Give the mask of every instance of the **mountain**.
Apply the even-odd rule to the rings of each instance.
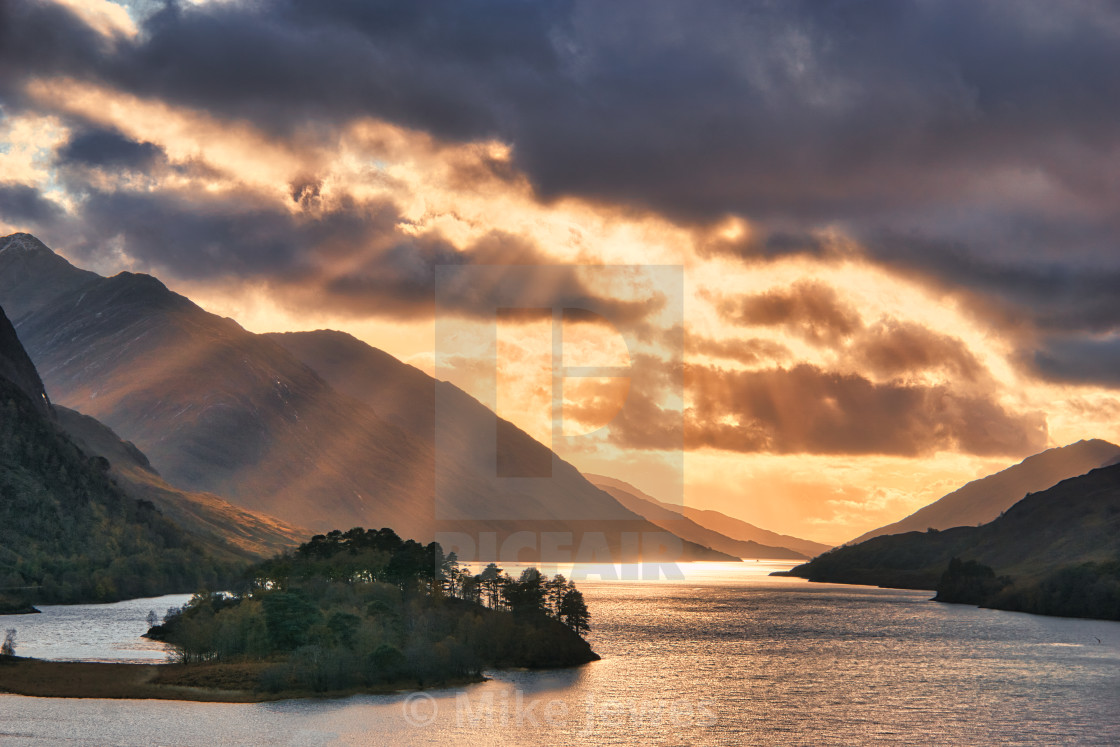
[[[109,477],[106,459],[88,456],[57,426],[33,371],[5,313],[0,308],[0,609],[25,609],[28,602],[104,601],[194,590],[205,584],[227,584],[245,564],[218,557],[188,536],[151,503],[131,498]],[[19,382],[7,375],[17,371]]]
[[[1120,619],[1120,464],[1093,470],[1021,499],[989,524],[875,537],[858,544],[839,547],[788,572],[813,581],[866,584],[919,589],[939,589],[939,600],[977,603],[993,607],[1040,613]]]
[[[1090,439],[1042,452],[1000,472],[969,483],[905,518],[899,521],[864,534],[848,544],[856,544],[876,536],[929,529],[946,529],[957,526],[975,526],[993,520],[1028,493],[1044,490],[1065,479],[1084,474],[1093,469],[1115,463],[1120,459],[1120,447],[1099,439]]]
[[[702,528],[732,540],[764,547],[791,550],[796,554],[787,557],[812,557],[829,550],[831,546],[766,530],[716,511],[666,503],[644,493],[626,482],[603,475],[585,473],[586,477],[594,484],[605,490],[613,488],[629,492],[661,508],[677,514]],[[652,520],[652,516],[643,514]]]
[[[338,391],[371,407],[380,417],[427,443],[434,443],[438,401],[441,415],[440,427],[445,438],[457,443],[470,443],[496,419],[494,413],[468,394],[445,382],[440,382],[422,371],[345,333],[331,330],[318,330],[310,332],[271,333],[262,336],[274,341],[314,370]],[[516,473],[519,464],[540,464],[554,458],[547,449],[507,421],[498,419],[496,433],[498,453]],[[650,522],[684,540],[693,559],[732,560],[740,557],[736,552],[699,538],[699,533],[687,536],[655,521]],[[581,487],[595,483],[563,463],[572,484]],[[609,491],[604,491],[635,517],[650,518]],[[557,502],[569,499],[556,495]]]
[[[106,459],[110,463],[109,475],[126,494],[136,500],[149,502],[187,534],[216,556],[256,561],[292,549],[309,538],[313,532],[290,525],[264,514],[251,512],[234,506],[216,495],[183,491],[168,484],[154,469],[145,455],[131,443],[123,441],[109,428],[93,418],[57,405],[54,409],[58,425],[85,453]]]
[[[807,555],[782,547],[765,546],[756,542],[732,539],[700,525],[680,513],[681,507],[663,503],[625,482],[604,476],[584,473],[593,483],[617,499],[621,504],[655,524],[680,537],[740,558],[761,559],[808,559]]]
[[[316,530],[362,526],[392,526],[404,535],[430,539],[442,528],[483,545],[522,541],[521,531],[571,534],[574,548],[591,538],[595,550],[628,548],[626,534],[665,533],[587,482],[574,467],[452,385],[438,382],[372,348],[362,352],[379,359],[374,385],[386,391],[364,397],[348,396],[270,336],[251,334],[229,319],[210,314],[149,275],[126,273],[107,278],[75,268],[29,236],[19,234],[0,240],[0,293],[11,293],[21,311],[15,325],[54,400],[98,420],[142,450],[167,483],[188,491],[217,494],[237,505]],[[515,475],[524,464],[551,463],[553,480],[494,480],[495,453]],[[725,555],[685,542],[685,559],[718,559]],[[442,418],[438,451],[433,419],[437,400]]]
[[[19,340],[16,331],[5,313],[0,308],[0,379],[23,394],[40,414],[50,417],[50,404],[41,380],[35,367]]]

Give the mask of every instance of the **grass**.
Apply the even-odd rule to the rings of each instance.
[[[268,662],[211,663],[207,664],[148,664],[46,661],[21,657],[0,656],[0,692],[37,697],[120,699],[155,699],[208,702],[251,703],[297,698],[343,697],[358,694],[388,694],[415,688],[413,682],[331,692],[288,691],[268,692],[258,689],[261,670],[269,666]],[[441,686],[469,684],[480,679],[469,679],[461,681],[450,681]]]

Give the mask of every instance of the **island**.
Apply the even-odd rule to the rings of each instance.
[[[0,691],[36,696],[170,699],[245,702],[297,697],[389,692],[481,681],[484,667],[549,668],[575,666],[599,659],[586,640],[591,617],[581,592],[562,575],[548,577],[529,567],[513,579],[494,563],[473,574],[435,544],[401,539],[392,529],[354,529],[317,535],[296,549],[250,567],[238,589],[199,592],[181,609],[173,608],[145,635],[174,645],[176,662],[158,665],[39,661],[12,656],[0,657]]]

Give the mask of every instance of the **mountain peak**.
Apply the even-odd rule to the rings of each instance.
[[[54,252],[35,236],[25,233],[15,233],[0,238],[0,293],[7,315],[18,324],[23,317],[48,303],[54,298],[71,292],[99,277],[94,273],[76,268],[62,256]]]
[[[18,232],[0,238],[0,254],[19,255],[49,255],[56,256],[54,252],[35,236],[22,232]]]

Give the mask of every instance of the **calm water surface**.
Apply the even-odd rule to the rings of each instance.
[[[593,645],[604,660],[578,669],[552,672],[490,672],[491,681],[474,686],[415,694],[246,705],[137,701],[59,700],[0,696],[0,745],[306,745],[435,744],[529,745],[578,744],[1114,744],[1120,743],[1120,623],[1050,618],[931,603],[928,593],[816,584],[765,575],[776,563],[684,565],[684,581],[581,581],[593,615]],[[183,601],[178,597],[81,608],[87,618],[95,608],[142,623],[145,614]],[[0,618],[0,627],[20,627],[20,653],[45,656],[29,618]],[[104,646],[87,658],[147,658],[107,633]],[[75,658],[65,646],[52,658]]]

